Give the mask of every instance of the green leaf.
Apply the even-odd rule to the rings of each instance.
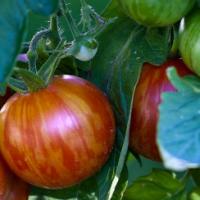
[[[0,51],[0,67],[1,65],[0,72],[0,82],[4,82],[6,77],[7,77],[11,70],[16,57],[20,50],[21,43],[24,37],[25,33],[26,18],[27,12],[27,7],[20,1],[9,0],[7,1],[3,1],[1,2],[0,11],[0,25],[1,29],[0,34],[0,42],[1,46]]]
[[[169,92],[162,94],[162,102],[159,108],[160,114],[158,126],[158,135],[157,142],[164,161],[165,166],[171,169],[178,170],[185,170],[191,167],[196,167],[200,166],[200,151],[199,144],[200,130],[199,126],[200,120],[200,112],[198,108],[200,104],[200,79],[194,76],[189,76],[182,78],[179,77],[175,69],[173,68],[168,70],[168,76],[170,80],[174,86],[179,91],[175,92]]]
[[[0,8],[0,42],[1,46],[0,51],[0,83],[5,82],[7,78],[10,74],[13,67],[18,54],[19,54],[22,43],[26,34],[26,26],[27,16],[30,10],[41,14],[48,15],[52,13],[57,7],[59,1],[53,0],[30,0],[26,1],[18,0],[19,1],[13,0],[2,0]]]
[[[58,0],[29,0],[28,3],[28,7],[34,12],[38,14],[42,14],[43,15],[48,16],[53,13],[58,9]]]
[[[129,187],[125,193],[124,199],[127,200],[172,200],[178,199],[176,200],[184,199],[183,196],[182,192],[184,188],[184,184],[177,179],[175,175],[175,174],[167,172],[167,171],[156,170],[154,169],[150,175],[138,178],[133,184],[133,185]]]

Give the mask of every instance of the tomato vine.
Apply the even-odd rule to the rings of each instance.
[[[1,154],[13,172],[30,184],[30,193],[27,199],[89,199],[108,200],[112,199],[139,200],[150,200],[171,199],[192,200],[200,197],[199,182],[200,151],[199,146],[199,93],[200,89],[199,68],[199,44],[200,40],[199,21],[199,0],[140,1],[132,0],[112,0],[104,2],[104,10],[100,12],[97,5],[103,4],[99,1],[46,0],[10,1],[3,0],[0,9],[1,32],[0,37],[0,93],[5,96],[0,97],[0,103],[2,107],[0,114],[0,146]],[[33,34],[31,39],[26,37],[30,17],[41,18],[40,22],[48,22],[43,27]]]

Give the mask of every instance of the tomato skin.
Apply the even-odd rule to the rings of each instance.
[[[130,148],[134,151],[152,160],[161,161],[159,153],[156,142],[157,123],[159,116],[158,106],[161,102],[161,93],[168,91],[175,91],[175,89],[172,85],[168,79],[166,75],[166,69],[171,66],[173,66],[176,68],[179,75],[182,76],[193,73],[185,66],[181,59],[175,59],[173,60],[169,60],[159,67],[146,63],[144,64],[138,84],[135,91],[134,99],[133,103],[132,116],[130,136]]]
[[[184,30],[181,32],[180,37],[179,47],[181,55],[181,56],[188,67],[198,75],[200,76],[200,31],[200,16],[199,9],[198,9],[191,14],[185,18]]]
[[[5,104],[0,113],[0,129],[1,133],[0,140],[0,146],[4,157],[12,170],[20,177],[27,182],[39,187],[52,188],[64,188],[76,184],[94,174],[104,165],[108,158],[113,146],[115,135],[115,123],[113,113],[110,105],[104,94],[92,84],[85,80],[74,76],[67,75],[62,77],[55,77],[48,87],[33,93],[22,95],[16,94]]]
[[[120,5],[124,11],[124,13],[140,24],[151,27],[160,27],[169,25],[173,24],[178,21],[184,16],[188,13],[188,12],[193,6],[195,2],[195,0],[167,0],[169,1],[163,0],[119,0],[117,1],[121,4]]]
[[[28,200],[29,191],[29,187],[28,184],[27,184],[13,174],[1,156],[0,158],[0,199],[3,200]]]

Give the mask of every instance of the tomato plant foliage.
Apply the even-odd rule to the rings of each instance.
[[[162,103],[159,106],[159,118],[157,126],[158,136],[156,140],[161,156],[165,168],[172,170],[186,170],[185,174],[179,174],[161,169],[153,170],[150,174],[140,177],[132,182],[131,175],[141,175],[135,168],[130,168],[127,162],[140,163],[142,171],[146,161],[134,152],[134,159],[129,160],[129,134],[132,119],[134,124],[134,113],[132,116],[132,108],[135,89],[139,81],[144,63],[149,63],[159,67],[177,50],[179,42],[176,37],[179,22],[175,25],[151,28],[139,24],[124,14],[118,0],[107,1],[107,6],[101,16],[83,0],[81,0],[81,20],[77,26],[69,8],[68,1],[61,0],[19,1],[5,0],[1,2],[0,13],[0,42],[1,46],[0,53],[0,80],[2,94],[8,85],[22,93],[29,91],[35,92],[51,83],[53,74],[70,74],[77,75],[88,80],[93,83],[107,95],[115,115],[116,125],[116,139],[110,157],[102,168],[87,179],[67,188],[52,190],[31,186],[31,193],[29,200],[43,199],[48,200],[67,199],[100,200],[114,200],[123,199],[127,200],[180,199],[194,198],[199,196],[199,188],[188,189],[187,185],[192,175],[197,181],[200,176],[198,172],[193,173],[188,170],[192,167],[199,167],[200,163],[199,156],[199,97],[200,79],[195,75],[182,78],[178,76],[174,68],[169,68],[167,75],[172,84],[178,91],[162,93]],[[27,30],[27,19],[30,12],[50,17],[50,28],[39,30],[28,45],[23,43]],[[16,61],[20,52],[27,53],[28,62]],[[73,41],[71,42],[65,30],[67,25],[72,34]],[[91,41],[95,41],[95,45],[84,41],[91,37]],[[77,6],[76,2],[71,0],[71,6]],[[84,51],[89,47],[95,51]],[[6,145],[2,152],[6,153]],[[49,97],[47,104],[51,102]],[[60,163],[52,163],[56,166]],[[57,18],[61,19],[58,24]],[[63,23],[64,19],[68,23]],[[29,71],[24,68],[28,67]]]
[[[0,53],[1,57],[0,62],[1,67],[0,70],[0,82],[3,83],[11,71],[17,55],[20,51],[21,45],[27,31],[27,18],[30,11],[36,12],[45,15],[49,15],[57,9],[58,4],[56,0],[51,0],[33,1],[29,0],[25,2],[21,0],[19,1],[11,0],[6,1],[2,1],[0,9],[1,16],[0,14],[1,35],[0,40],[1,46]],[[11,49],[10,44],[13,44]]]

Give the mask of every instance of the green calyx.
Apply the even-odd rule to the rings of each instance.
[[[14,71],[20,76],[22,81],[25,83],[26,86],[27,87],[23,89],[28,89],[28,92],[35,92],[40,89],[45,88],[46,86],[45,82],[36,74],[30,71],[25,69],[15,68]]]

